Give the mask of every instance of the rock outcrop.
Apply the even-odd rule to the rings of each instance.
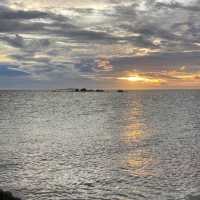
[[[13,196],[11,192],[7,191],[4,191],[0,189],[0,200],[22,200],[20,198],[16,197]]]

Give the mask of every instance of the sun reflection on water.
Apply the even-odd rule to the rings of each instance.
[[[144,115],[144,109],[140,99],[136,99],[136,100],[133,104],[133,108],[127,114],[128,118],[130,119],[129,122],[124,129],[124,130],[121,136],[121,140],[123,144],[127,147],[127,151],[123,158],[123,167],[133,176],[145,177],[154,176],[158,176],[158,175],[157,171],[156,173],[153,166],[157,163],[155,162],[157,162],[152,153],[150,149],[144,145],[143,144],[145,143],[145,139],[147,139],[152,136],[151,135],[151,129],[145,121],[140,119],[143,119]]]
[[[157,172],[155,172],[152,168],[156,161],[151,155],[145,152],[139,152],[135,151],[137,152],[132,152],[128,155],[126,163],[124,163],[125,165],[131,172],[130,174],[134,176],[146,177],[151,176],[158,176]]]
[[[123,135],[123,139],[122,139],[124,143],[139,142],[140,140],[144,135],[145,134],[141,131],[137,130],[131,130],[133,131],[129,131]]]

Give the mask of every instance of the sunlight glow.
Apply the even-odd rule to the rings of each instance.
[[[100,2],[96,2],[92,0],[83,0],[85,1],[77,0],[71,1],[61,0],[57,0],[56,2],[53,0],[36,0],[38,1],[28,0],[25,1],[21,0],[11,0],[13,1],[9,1],[9,6],[13,9],[33,10],[48,10],[55,11],[59,12],[59,11],[68,9],[69,8],[90,8],[98,10],[102,10],[106,8],[107,6],[105,3],[105,1]]]
[[[4,54],[0,54],[0,63],[5,62],[9,62],[13,60],[9,57],[9,55]]]
[[[133,75],[135,76],[124,77],[120,77],[116,79],[123,80],[125,80],[133,82],[139,82],[152,83],[159,84],[164,81],[160,79],[152,79],[138,75]]]
[[[156,163],[156,160],[152,159],[154,158],[146,152],[143,152],[138,151],[134,152],[131,152],[129,153],[126,165],[130,170],[131,168],[131,175],[134,176],[145,177],[154,176],[158,176],[158,172],[154,171],[152,166]]]

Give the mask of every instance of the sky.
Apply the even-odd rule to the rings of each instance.
[[[116,89],[153,89],[200,88],[200,0],[87,0],[0,0],[0,89],[45,89],[68,88],[80,88],[84,87],[91,88]]]

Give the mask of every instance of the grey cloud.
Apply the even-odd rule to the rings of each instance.
[[[17,34],[13,36],[0,36],[0,41],[5,42],[9,45],[13,47],[21,49],[21,51],[30,52],[34,52],[38,51],[43,50],[51,45],[49,39],[26,39],[21,36]]]
[[[14,33],[18,34],[25,33],[36,33],[44,35],[46,34],[51,36],[56,35],[62,37],[66,37],[74,39],[80,42],[93,41],[108,42],[116,41],[116,38],[113,37],[105,32],[97,31],[84,30],[84,29],[74,25],[70,23],[68,18],[51,14],[41,12],[31,11],[14,11],[10,9],[3,9],[3,11],[0,15],[0,28],[0,32],[3,33]],[[35,19],[36,18],[42,18],[54,20],[53,22],[49,24],[41,22],[36,22],[26,21],[31,19]],[[17,37],[13,40],[9,39],[6,37],[4,37],[5,40],[11,44],[15,45],[19,42],[15,41],[18,40],[22,41],[20,37]]]
[[[200,66],[200,61],[199,56],[200,58],[200,52],[175,52],[173,53],[159,53],[146,56],[128,57],[113,58],[112,57],[111,62],[116,68],[119,71],[133,70],[138,69],[142,71],[156,71],[172,69],[176,69],[182,66],[190,66],[188,67],[196,66]]]
[[[19,48],[24,47],[25,43],[24,39],[20,35],[16,35],[12,37],[6,36],[0,36],[0,40],[4,42],[6,42],[10,45],[14,47],[15,47]]]
[[[43,29],[44,25],[43,23],[24,23],[14,19],[10,20],[6,19],[0,19],[0,32],[3,33],[21,33],[34,32],[41,31]]]
[[[153,36],[162,38],[172,40],[176,40],[181,39],[181,37],[176,35],[172,33],[167,30],[164,30],[152,24],[147,24],[149,25],[146,25],[142,27],[138,27],[138,28],[136,27],[135,31],[138,33],[149,36]]]
[[[3,19],[30,19],[47,18],[49,17],[47,13],[36,11],[27,11],[29,12],[20,10],[18,11],[12,10],[6,7],[0,7],[0,17],[1,21]]]
[[[155,5],[159,8],[163,8],[176,9],[182,9],[187,11],[191,11],[198,12],[200,11],[200,6],[199,8],[198,4],[192,5],[186,5],[188,6],[181,4],[182,3],[172,1],[171,3],[167,3],[159,2]]]
[[[93,59],[82,59],[80,62],[80,63],[75,64],[75,68],[79,70],[81,72],[89,72],[89,73],[93,72],[94,65],[95,67],[96,65],[95,60]]]

